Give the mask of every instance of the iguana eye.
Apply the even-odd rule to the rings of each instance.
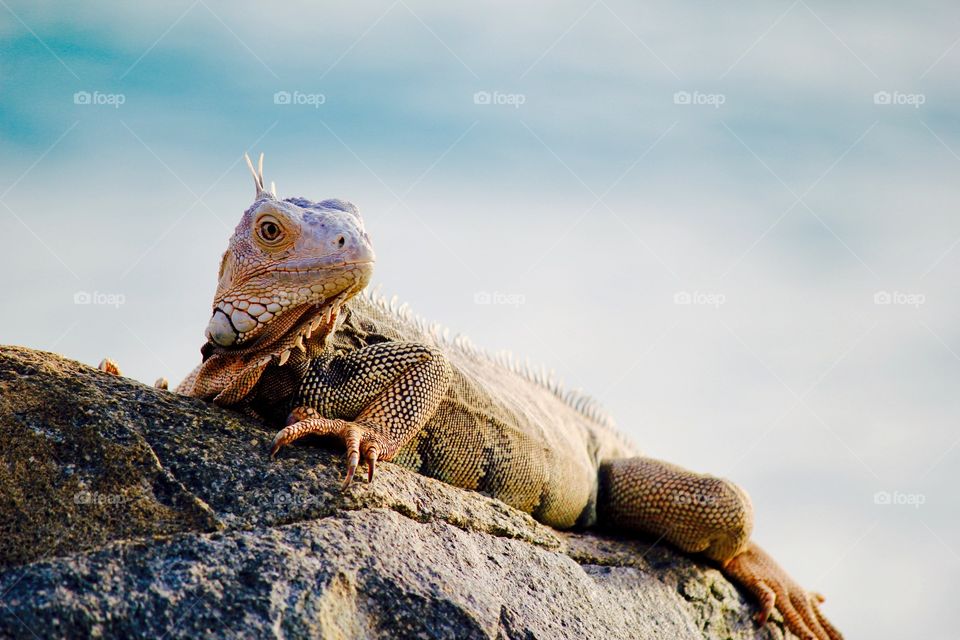
[[[268,244],[274,244],[283,236],[283,230],[277,221],[268,218],[260,221],[258,228],[258,232],[261,239]]]

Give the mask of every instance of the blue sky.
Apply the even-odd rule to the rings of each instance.
[[[947,598],[960,564],[958,482],[960,350],[958,315],[960,126],[957,115],[960,12],[949,4],[774,2],[749,7],[696,2],[643,5],[614,1],[457,6],[404,0],[324,7],[306,3],[242,7],[210,0],[73,7],[3,0],[0,4],[0,238],[0,267],[8,275],[0,342],[54,350],[92,365],[109,354],[137,379],[180,378],[197,362],[221,251],[253,192],[241,154],[266,152],[266,173],[284,196],[351,199],[363,211],[379,257],[375,281],[387,292],[491,349],[509,348],[597,395],[631,436],[655,456],[735,479],[750,491],[758,511],[757,537],[803,584],[828,594],[827,612],[851,638],[948,634]],[[876,492],[924,497],[920,507],[874,502]],[[275,103],[277,92],[288,92],[298,104]],[[513,304],[477,304],[486,295]],[[74,304],[84,292],[94,303]]]

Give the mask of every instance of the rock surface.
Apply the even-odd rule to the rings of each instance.
[[[434,481],[388,463],[378,466],[377,480],[340,491],[344,463],[339,452],[319,446],[293,446],[274,462],[267,455],[273,431],[239,414],[109,375],[55,355],[17,347],[0,347],[0,638],[105,637],[182,638],[215,637],[338,638],[592,638],[735,639],[784,637],[776,621],[759,630],[751,621],[753,606],[716,570],[655,543],[592,534],[556,532],[498,501]]]

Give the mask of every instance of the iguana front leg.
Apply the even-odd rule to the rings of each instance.
[[[601,465],[599,481],[598,516],[601,522],[613,529],[629,529],[653,534],[686,552],[700,553],[717,562],[727,576],[748,590],[759,600],[761,607],[756,620],[763,625],[774,606],[780,611],[789,630],[801,638],[815,640],[842,640],[841,636],[817,608],[823,597],[809,593],[796,584],[773,559],[749,539],[753,524],[752,506],[746,493],[730,481],[689,471],[675,465],[648,458],[629,458],[606,462]]]
[[[406,442],[421,430],[436,410],[445,395],[451,377],[446,360],[440,352],[419,344],[391,342],[368,346],[345,355],[314,360],[298,392],[286,427],[275,435],[271,455],[275,455],[282,447],[308,434],[329,435],[341,439],[346,447],[347,471],[344,486],[350,484],[361,458],[368,464],[368,480],[372,480],[377,460],[390,460]]]

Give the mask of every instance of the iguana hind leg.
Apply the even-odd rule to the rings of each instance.
[[[450,374],[446,359],[436,350],[420,344],[391,342],[375,344],[346,354],[314,361],[299,390],[287,426],[276,435],[271,452],[274,456],[279,449],[308,434],[329,435],[342,440],[346,448],[347,472],[344,486],[349,484],[361,459],[366,462],[369,470],[368,477],[372,482],[376,461],[392,459],[402,446],[422,429],[442,401],[449,384]]]
[[[753,512],[750,500],[744,491],[728,480],[692,472],[671,464],[649,458],[639,457],[609,461],[602,464],[599,473],[598,517],[600,522],[612,529],[641,531],[656,536],[687,552],[700,553],[717,562],[726,575],[752,593],[762,605],[756,620],[763,624],[774,607],[780,611],[789,630],[800,637],[816,640],[840,640],[841,636],[820,613],[818,606],[821,599],[798,586],[773,559],[749,539],[753,524]]]

